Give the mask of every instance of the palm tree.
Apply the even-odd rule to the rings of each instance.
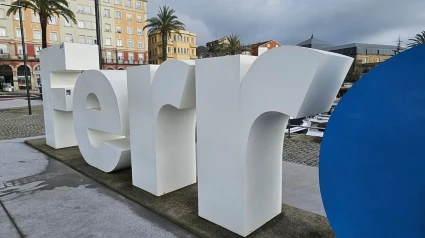
[[[239,35],[233,34],[232,34],[227,38],[229,39],[229,43],[228,44],[224,44],[222,45],[220,50],[222,55],[236,55],[241,54],[245,51],[249,51],[253,50],[249,47],[248,46],[244,46],[241,44]]]
[[[48,21],[51,17],[56,16],[59,18],[61,16],[67,21],[71,20],[76,24],[75,14],[68,8],[68,4],[67,0],[21,0],[20,4],[24,10],[29,9],[38,14],[40,21],[42,33],[42,48],[47,48],[47,27]],[[7,17],[11,14],[15,14],[20,9],[17,7],[19,5],[19,1],[16,1],[11,4],[16,6],[14,7],[12,6],[7,12]]]
[[[147,25],[143,29],[149,28],[148,35],[151,35],[152,33],[159,32],[161,35],[163,44],[162,45],[162,51],[163,53],[162,58],[163,62],[167,60],[167,42],[168,36],[170,36],[172,31],[173,31],[180,35],[180,30],[185,30],[185,24],[179,21],[178,16],[174,15],[175,11],[174,9],[170,9],[167,5],[162,7],[160,7],[159,11],[156,17],[153,17],[147,20]]]
[[[425,31],[420,32],[422,33],[416,35],[414,39],[410,39],[408,40],[413,42],[406,45],[410,48],[418,45],[423,44],[425,43]]]

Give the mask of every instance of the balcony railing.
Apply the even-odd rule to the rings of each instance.
[[[0,54],[0,59],[9,59],[11,57],[10,54],[6,53],[2,53],[4,54]]]
[[[197,45],[194,43],[190,43],[190,47],[195,47],[196,49]]]
[[[129,59],[128,61],[124,61],[124,59],[120,59],[116,60],[117,59],[112,59],[102,58],[102,63],[107,64],[122,64],[127,65],[125,64],[132,65],[144,64],[143,60],[139,60]]]
[[[12,55],[9,53],[0,53],[0,60],[4,60],[19,61],[23,61],[24,57],[24,55],[22,54]],[[30,62],[39,61],[39,55],[35,55],[31,56],[26,55],[26,59]]]

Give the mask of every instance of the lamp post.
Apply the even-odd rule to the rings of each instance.
[[[21,5],[21,0],[18,0],[18,5],[2,4],[0,4],[1,5],[12,7],[17,7],[19,10],[19,14],[20,28],[22,43],[23,56],[24,66],[24,72],[26,88],[27,93],[28,109],[29,115],[32,115],[30,98],[28,82],[27,67],[26,50],[25,43],[25,39],[23,25]]]
[[[102,69],[102,54],[101,45],[100,28],[100,18],[99,14],[100,14],[99,4],[99,0],[94,0],[95,8],[96,29],[96,36],[98,48],[99,60],[99,69]]]

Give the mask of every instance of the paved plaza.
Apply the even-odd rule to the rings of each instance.
[[[181,237],[195,237],[192,233],[159,215],[138,204],[54,159],[34,149],[23,143],[25,137],[40,138],[44,137],[44,124],[43,109],[41,105],[32,106],[33,115],[29,116],[27,107],[14,107],[21,102],[15,99],[0,101],[0,116],[0,153],[1,157],[0,176],[0,237]],[[284,204],[316,214],[325,216],[317,180],[318,174],[317,164],[320,145],[320,139],[299,135],[286,136],[283,151],[283,169],[282,200]],[[42,104],[40,100],[33,104]]]

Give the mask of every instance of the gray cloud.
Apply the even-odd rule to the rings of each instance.
[[[403,1],[385,0],[242,0],[153,0],[148,2],[148,17],[156,16],[159,6],[167,5],[176,10],[178,16],[186,25],[188,30],[198,34],[198,44],[204,44],[208,41],[233,33],[239,34],[244,43],[253,43],[273,39],[284,45],[296,44],[309,38],[313,31],[316,38],[336,44],[341,44],[357,42],[383,44],[395,44],[399,34],[405,43],[416,34],[425,29],[425,0],[409,0]]]

